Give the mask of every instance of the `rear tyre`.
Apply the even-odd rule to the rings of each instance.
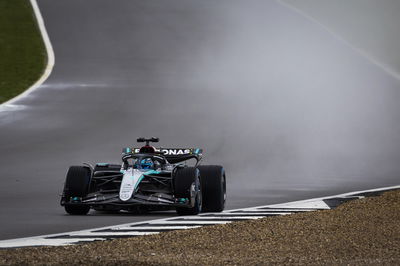
[[[87,195],[91,178],[91,171],[88,167],[80,166],[71,166],[68,171],[65,183],[64,190],[64,195],[66,203],[64,207],[66,212],[73,215],[85,215],[90,211],[90,206],[81,204],[79,204],[79,200]],[[70,203],[76,199],[77,203]]]
[[[225,171],[223,167],[218,165],[204,165],[202,166],[198,166],[200,173],[202,181],[203,201],[203,211],[208,212],[220,212],[224,210],[227,195],[226,192],[226,180]]]
[[[187,167],[185,168],[181,168],[177,170],[174,176],[174,189],[176,198],[184,198],[188,199],[193,202],[193,207],[177,207],[176,210],[179,215],[195,215],[199,214],[202,210],[202,194],[200,178],[199,171],[196,167]]]

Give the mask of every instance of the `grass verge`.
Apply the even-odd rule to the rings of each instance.
[[[18,95],[28,88],[39,79],[45,68],[47,61],[47,56],[45,47],[29,0],[0,0],[0,104]]]
[[[400,265],[400,190],[385,193],[383,196],[360,199],[346,203],[333,210],[311,212],[275,217],[269,217],[257,220],[238,222],[222,225],[210,226],[188,230],[167,232],[156,235],[114,240],[74,246],[25,248],[0,250],[0,265],[50,264],[61,265],[166,265],[265,265],[278,264],[313,265],[317,264],[336,265]]]

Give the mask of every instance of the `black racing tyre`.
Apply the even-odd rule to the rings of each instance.
[[[198,167],[200,173],[202,182],[203,200],[203,211],[208,212],[220,212],[224,210],[227,195],[226,192],[226,180],[225,171],[223,167],[218,165],[203,165]]]
[[[176,170],[173,180],[174,184],[174,191],[175,197],[180,198],[190,198],[188,199],[194,198],[194,207],[177,207],[176,210],[179,215],[195,215],[199,214],[202,210],[202,197],[201,184],[199,172],[198,168],[192,167],[188,167],[184,168],[180,168]]]
[[[64,196],[67,203],[64,207],[66,212],[73,215],[85,215],[90,211],[90,206],[86,205],[82,205],[78,203],[68,204],[73,197],[83,198],[87,195],[91,178],[91,171],[88,167],[82,166],[71,166],[68,171],[64,187]]]
[[[89,212],[90,208],[90,206],[84,205],[65,205],[64,207],[66,212],[71,215],[85,215]]]

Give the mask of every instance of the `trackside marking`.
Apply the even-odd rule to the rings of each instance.
[[[101,232],[97,231],[93,232],[81,231],[83,232],[78,232],[72,235],[66,234],[61,235],[61,236],[50,237],[47,239],[57,239],[57,237],[64,238],[68,237],[69,238],[79,237],[83,236],[86,238],[99,238],[113,236],[138,236],[152,234],[156,233],[154,232],[140,232],[136,231],[128,232],[117,232],[119,231],[113,232]]]
[[[260,209],[253,209],[241,211],[232,211],[227,213],[231,214],[240,213],[240,214],[253,213],[267,214],[272,213],[270,214],[277,213],[293,213],[302,212],[315,211],[315,209],[290,209],[292,208],[285,209],[279,208],[281,209],[262,208],[258,208]]]
[[[280,208],[278,209],[287,208],[293,208],[292,206],[296,205],[295,209],[314,209],[315,211],[315,208],[305,207],[306,206],[310,206],[310,204],[308,203],[326,200],[334,198],[344,198],[353,197],[354,195],[371,193],[376,192],[384,192],[386,191],[400,189],[400,185],[396,185],[398,186],[392,186],[373,189],[358,191],[350,192],[336,195],[332,195],[324,197],[315,198],[304,200],[295,201],[291,202],[278,204],[268,205],[264,205],[246,208],[227,210],[230,212],[239,211],[243,211],[268,208],[268,209],[275,208]]]
[[[241,217],[246,216],[267,216],[280,215],[291,214],[291,212],[272,212],[258,211],[256,212],[232,212],[234,213],[228,212],[224,213],[226,212],[221,213],[216,216],[215,214],[211,215],[207,214],[202,217],[220,217],[239,216]]]
[[[277,207],[277,208],[285,206],[285,207],[294,208],[299,207],[311,209],[330,209],[330,207],[322,200],[315,200],[317,201],[307,202],[297,202],[285,204],[280,204],[272,205],[272,207]]]
[[[229,223],[229,221],[195,221],[187,220],[181,221],[183,220],[178,220],[176,221],[160,221],[152,223],[150,224],[167,224],[165,225],[172,224],[182,224],[186,225],[190,224],[195,225],[207,225],[224,224]]]
[[[50,75],[55,64],[55,60],[54,51],[48,35],[47,31],[45,27],[44,21],[39,8],[36,0],[30,0],[36,19],[45,47],[47,55],[47,64],[41,77],[30,87],[22,93],[15,97],[1,104],[0,105],[0,112],[4,110],[18,110],[18,105],[13,104],[17,101],[27,96],[43,84],[47,79]]]
[[[225,224],[237,221],[258,219],[274,215],[287,215],[293,213],[314,211],[331,209],[346,201],[370,196],[374,196],[389,190],[400,189],[400,186],[388,187],[347,193],[324,197],[278,204],[230,210],[219,213],[206,213],[195,216],[178,216],[154,220],[123,224],[85,230],[24,238],[6,240],[0,241],[0,248],[6,248],[36,246],[58,246],[85,243],[93,241],[101,241],[118,238],[134,237],[159,233],[172,230],[181,230],[197,228],[203,226]]]
[[[195,228],[202,227],[199,225],[195,225],[191,226],[164,226],[161,228],[158,226],[139,226],[131,227],[127,226],[123,227],[118,227],[110,229],[106,229],[106,230],[119,231],[129,231],[148,230],[161,230],[159,229],[166,230],[182,230]],[[96,231],[92,231],[92,232],[105,231],[103,230],[97,230]]]
[[[197,216],[193,217],[182,217],[181,219],[185,221],[192,221],[213,220],[228,220],[226,221],[233,220],[252,219],[254,219],[264,218],[264,216],[233,216],[229,217],[221,216]]]
[[[16,241],[9,240],[7,245],[4,245],[0,244],[0,248],[21,247],[43,246],[62,246],[80,243],[81,242],[91,242],[95,241],[104,240],[103,238],[89,238],[85,240],[85,239],[74,238],[66,239],[54,239],[32,238],[28,238],[21,241],[20,239],[16,239]]]

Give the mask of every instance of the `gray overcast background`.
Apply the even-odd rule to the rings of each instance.
[[[56,65],[50,78],[30,96],[18,102],[18,109],[4,109],[0,114],[0,179],[0,239],[59,232],[149,219],[171,214],[142,216],[130,215],[101,215],[93,212],[87,217],[67,216],[58,204],[67,166],[84,162],[119,162],[121,147],[134,144],[137,136],[159,136],[162,146],[203,147],[205,152],[205,162],[225,165],[228,177],[228,208],[267,204],[355,190],[399,184],[400,164],[400,82],[318,24],[276,1],[202,0],[156,0],[146,1],[72,0],[66,1],[38,0],[55,51]],[[360,12],[355,0],[347,9],[332,9],[328,16],[318,9],[311,9],[313,16],[330,17],[326,25],[342,36],[346,33],[338,26],[349,13],[357,14],[368,22],[368,14]],[[370,41],[354,37],[366,51]],[[376,58],[395,68],[394,64],[375,54]],[[354,40],[347,40],[354,46],[360,47]]]
[[[396,0],[337,0],[333,1],[325,0],[283,0],[282,2],[287,3],[300,10],[316,20],[360,50],[395,73],[400,77],[400,54],[399,50],[400,44],[400,1]]]

